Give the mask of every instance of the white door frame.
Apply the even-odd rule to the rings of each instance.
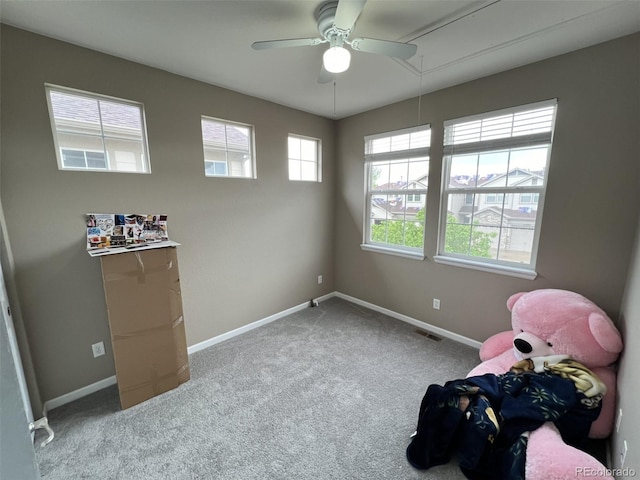
[[[17,376],[19,388],[23,403],[26,416],[26,428],[28,428],[28,424],[34,421],[33,412],[31,406],[30,400],[23,368],[11,313],[7,292],[5,286],[4,275],[0,264],[0,305],[2,312],[2,316],[7,329],[9,341],[9,346],[13,358]],[[35,433],[32,432],[32,439]]]

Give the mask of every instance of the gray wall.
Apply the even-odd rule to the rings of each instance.
[[[188,345],[194,344],[268,316],[334,290],[333,256],[335,168],[334,122],[329,120],[10,27],[3,25],[1,47],[2,161],[1,196],[15,263],[15,279],[42,400],[50,400],[115,374],[99,262],[85,253],[84,214],[90,212],[168,213],[170,238],[182,244],[178,251]],[[68,172],[58,171],[44,89],[46,82],[145,103],[152,175],[94,172]],[[258,179],[205,178],[199,116],[206,115],[255,125]],[[289,182],[287,168],[287,133],[321,138],[323,149],[323,183]],[[104,339],[108,355],[93,359],[90,345]],[[316,284],[319,273],[325,278],[322,285]]]
[[[431,181],[428,195],[425,262],[361,251],[363,210],[363,136],[415,125],[419,106],[416,99],[372,111],[338,122],[337,152],[336,257],[336,290],[481,341],[495,332],[509,328],[510,317],[504,302],[512,293],[540,288],[563,288],[580,292],[602,306],[618,324],[626,341],[618,376],[618,402],[623,411],[621,429],[612,435],[611,468],[619,468],[624,439],[628,445],[625,467],[640,471],[640,420],[635,403],[639,390],[640,288],[640,231],[636,237],[640,195],[640,38],[638,34],[422,96],[421,123],[430,123],[434,134],[431,155],[430,178],[439,180],[441,173],[443,120],[551,98],[558,98],[558,111],[541,234],[537,269],[539,276],[533,281],[435,264],[440,181]],[[441,299],[442,310],[436,311],[430,307],[433,296]]]
[[[363,136],[416,125],[419,103],[414,99],[341,120],[338,124],[336,232],[336,290],[477,340],[509,327],[509,314],[505,306],[506,299],[515,292],[552,287],[577,291],[595,301],[615,319],[620,309],[639,211],[638,175],[639,91],[638,34],[422,96],[420,122],[430,124],[433,131],[426,227],[426,260],[419,261],[360,250],[363,222]],[[532,281],[435,263],[442,154],[443,120],[544,100],[558,97],[558,109],[541,233],[537,267],[538,277]],[[441,299],[441,311],[432,310],[431,303],[434,297]]]
[[[592,298],[619,322],[627,341],[620,376],[620,397],[625,413],[622,433],[614,438],[614,452],[623,437],[631,441],[627,465],[638,467],[638,417],[631,402],[638,380],[634,350],[640,322],[640,305],[634,295],[640,273],[639,255],[631,256],[639,217],[640,35],[635,35],[423,96],[420,121],[431,124],[434,134],[428,203],[425,262],[361,251],[363,208],[363,136],[415,125],[418,112],[417,98],[335,122],[4,26],[2,30],[2,159],[1,192],[8,233],[13,247],[15,284],[43,400],[51,399],[114,374],[111,353],[94,361],[89,344],[109,338],[99,263],[84,253],[83,214],[89,211],[163,211],[169,215],[170,236],[184,245],[179,250],[188,343],[192,345],[318,296],[336,290],[481,341],[510,324],[505,299],[514,292],[548,287],[569,288]],[[442,129],[443,120],[555,97],[559,105],[540,246],[537,279],[532,281],[435,264]],[[47,82],[145,102],[153,175],[64,172],[57,171],[43,85]],[[204,178],[198,118],[203,114],[256,125],[258,180]],[[286,133],[296,133],[322,138],[324,156],[323,183],[289,183],[286,170]],[[441,298],[442,310],[431,310],[431,298]],[[624,298],[628,265],[633,264]],[[324,274],[324,284],[317,286],[317,274]]]
[[[635,248],[620,317],[620,326],[626,345],[620,363],[618,378],[618,405],[622,412],[622,419],[619,432],[613,434],[611,447],[613,468],[622,468],[620,454],[623,450],[624,443],[626,439],[628,448],[624,467],[634,469],[636,473],[640,471],[640,417],[637,413],[637,399],[640,392],[640,372],[638,368],[640,361],[640,349],[636,348],[640,334],[640,228],[636,237]],[[637,141],[640,143],[640,134]]]

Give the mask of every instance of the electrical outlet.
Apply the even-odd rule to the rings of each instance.
[[[103,342],[99,342],[92,345],[92,349],[94,358],[104,355],[105,355],[105,349],[104,344]]]
[[[318,284],[322,284],[323,282],[323,277],[322,275],[318,275]]]
[[[440,300],[436,298],[434,298],[433,301],[433,309],[440,310]]]

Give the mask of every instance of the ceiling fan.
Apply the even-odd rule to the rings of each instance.
[[[330,46],[323,55],[323,64],[318,81],[323,84],[333,80],[333,74],[346,71],[350,63],[350,53],[344,46],[345,44],[350,46],[352,50],[384,55],[404,59],[412,57],[417,52],[417,46],[413,44],[367,38],[360,38],[348,39],[355,24],[364,7],[366,0],[330,0],[321,4],[316,12],[317,27],[321,37],[301,38],[254,42],[251,46],[256,50],[305,46],[313,46],[328,42]]]

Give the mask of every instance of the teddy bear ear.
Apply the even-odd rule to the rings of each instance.
[[[509,311],[512,311],[512,309],[514,305],[521,297],[527,293],[528,292],[521,292],[514,294],[508,298],[507,303],[507,307]]]
[[[622,351],[623,345],[620,334],[614,325],[610,318],[598,312],[592,312],[589,316],[589,327],[595,339],[605,351],[612,353],[618,353]]]

